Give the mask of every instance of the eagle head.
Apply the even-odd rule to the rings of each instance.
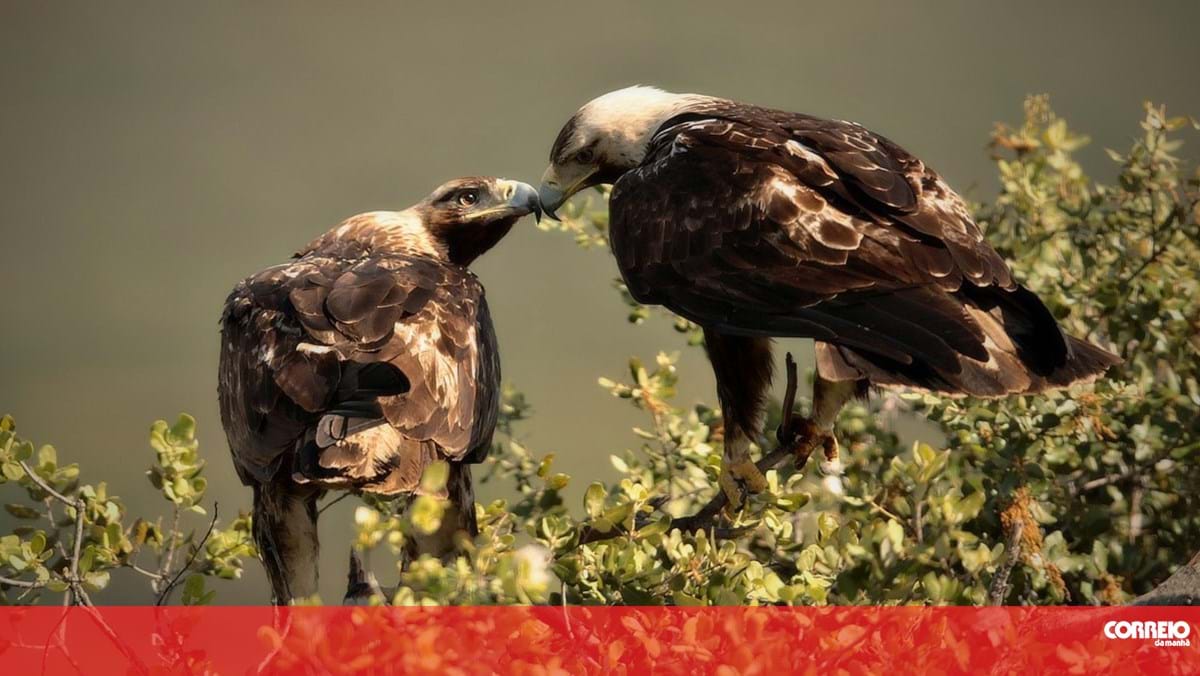
[[[665,121],[679,113],[698,96],[685,94],[677,94],[646,86],[632,86],[605,94],[587,103],[576,112],[561,129],[551,149],[550,164],[543,177],[539,191],[543,208],[551,218],[559,206],[577,192],[591,186],[615,182],[623,174],[641,163],[653,136]]]
[[[537,192],[531,185],[522,182],[490,177],[466,177],[451,180],[438,187],[426,198],[408,210],[416,219],[433,244],[434,248],[452,262],[461,265],[468,265],[502,239],[520,218],[531,213],[540,220],[542,212]]]

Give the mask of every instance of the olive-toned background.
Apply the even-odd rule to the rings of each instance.
[[[294,248],[354,212],[405,207],[449,177],[490,173],[536,182],[557,128],[585,99],[632,82],[712,94],[857,121],[888,135],[930,163],[969,197],[988,198],[995,188],[984,144],[994,120],[1019,120],[1024,94],[1049,91],[1056,109],[1095,141],[1083,155],[1100,175],[1111,175],[1101,149],[1128,145],[1144,98],[1166,103],[1175,112],[1200,114],[1198,3],[834,3],[693,1],[564,3],[3,3],[0,15],[0,412],[13,412],[24,436],[58,445],[62,458],[80,461],[86,481],[104,480],[139,514],[164,508],[141,472],[153,459],[145,438],[151,420],[187,411],[198,417],[212,495],[227,516],[250,503],[230,464],[216,409],[217,320],[225,294],[242,276],[286,258]],[[595,385],[599,374],[622,375],[626,359],[680,343],[663,321],[632,328],[610,283],[616,269],[606,253],[579,251],[568,237],[537,232],[528,221],[475,267],[487,285],[501,341],[506,379],[525,390],[537,410],[526,440],[539,451],[557,451],[561,470],[587,478],[605,473],[608,453],[633,443],[627,429],[639,418]],[[323,589],[328,600],[341,595],[351,500],[325,514]],[[685,352],[681,401],[714,400],[703,356]],[[218,597],[228,604],[266,601],[258,564],[250,563],[247,583]],[[118,582],[108,600],[145,601],[135,586]]]

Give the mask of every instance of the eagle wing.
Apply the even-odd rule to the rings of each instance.
[[[610,202],[612,248],[632,296],[641,302],[661,304],[702,325],[730,334],[808,337],[818,340],[821,375],[837,379],[868,377],[878,384],[897,384],[988,396],[1055,385],[1054,370],[1068,362],[1072,345],[1037,298],[1014,283],[1006,264],[984,239],[961,199],[931,170],[896,145],[858,125],[732,104],[712,109],[690,112],[666,123],[656,135],[643,164],[616,182]]]
[[[238,285],[227,301],[223,317],[219,392],[223,418],[242,480],[266,482],[290,461],[293,478],[391,493],[413,490],[425,465],[438,458],[477,462],[489,447],[496,419],[499,370],[494,333],[480,282],[467,270],[420,256],[380,255],[351,259],[314,253],[255,275]]]

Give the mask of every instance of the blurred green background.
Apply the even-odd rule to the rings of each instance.
[[[453,3],[5,3],[0,10],[0,165],[1,411],[15,415],[22,436],[57,445],[63,460],[78,460],[87,481],[105,480],[137,513],[152,515],[166,508],[142,473],[153,457],[145,439],[150,421],[188,411],[198,417],[212,496],[228,517],[251,501],[232,471],[216,408],[217,321],[224,296],[241,277],[288,257],[295,248],[355,212],[406,207],[446,178],[488,173],[536,182],[557,129],[581,102],[633,82],[706,93],[860,122],[896,140],[936,168],[970,198],[989,196],[995,183],[984,145],[994,120],[1020,121],[1022,96],[1047,91],[1057,111],[1094,139],[1083,155],[1100,179],[1113,176],[1102,148],[1126,146],[1146,98],[1167,104],[1171,112],[1200,114],[1198,3],[845,3],[755,2]],[[597,375],[622,375],[627,357],[682,345],[666,321],[632,328],[610,283],[617,271],[608,254],[579,250],[568,237],[537,232],[528,221],[475,267],[487,286],[502,346],[506,380],[526,391],[536,415],[525,427],[529,446],[559,454],[558,469],[583,478],[605,474],[608,454],[634,443],[627,429],[640,419],[596,386]],[[323,590],[327,601],[341,598],[351,500],[323,516]],[[683,357],[681,402],[715,401],[711,376],[699,350]],[[262,603],[268,596],[257,564],[248,565],[249,585],[217,596],[223,603]],[[142,587],[117,581],[115,598],[144,602]]]

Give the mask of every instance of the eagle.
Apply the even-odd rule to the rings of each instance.
[[[609,228],[611,247],[628,292],[640,303],[661,305],[701,326],[726,429],[720,486],[734,506],[766,485],[763,475],[750,459],[749,444],[757,434],[772,375],[771,337],[803,337],[815,340],[816,364],[811,417],[798,421],[804,460],[816,445],[835,453],[834,421],[844,404],[875,386],[895,386],[959,396],[992,397],[1035,393],[1093,379],[1120,360],[1104,349],[1065,334],[1040,298],[1016,281],[1002,257],[987,243],[964,202],[935,171],[892,141],[855,123],[778,110],[705,95],[674,93],[639,85],[611,92],[586,103],[566,123],[555,138],[539,191],[543,208],[550,217],[574,193],[591,186],[610,183]]]
[[[453,551],[456,533],[477,531],[469,464],[481,462],[489,450],[498,415],[500,367],[496,337],[480,280],[467,268],[504,237],[523,215],[541,215],[536,189],[528,184],[483,176],[448,181],[419,203],[400,212],[378,211],[353,216],[308,244],[287,263],[268,268],[241,281],[229,295],[222,314],[218,389],[221,417],[238,475],[253,491],[253,533],[277,603],[284,604],[317,593],[317,499],[325,490],[336,489],[390,497],[417,494],[425,468],[440,460],[449,463],[449,479],[440,494],[449,504],[439,531],[410,543],[410,553],[442,556]]]

